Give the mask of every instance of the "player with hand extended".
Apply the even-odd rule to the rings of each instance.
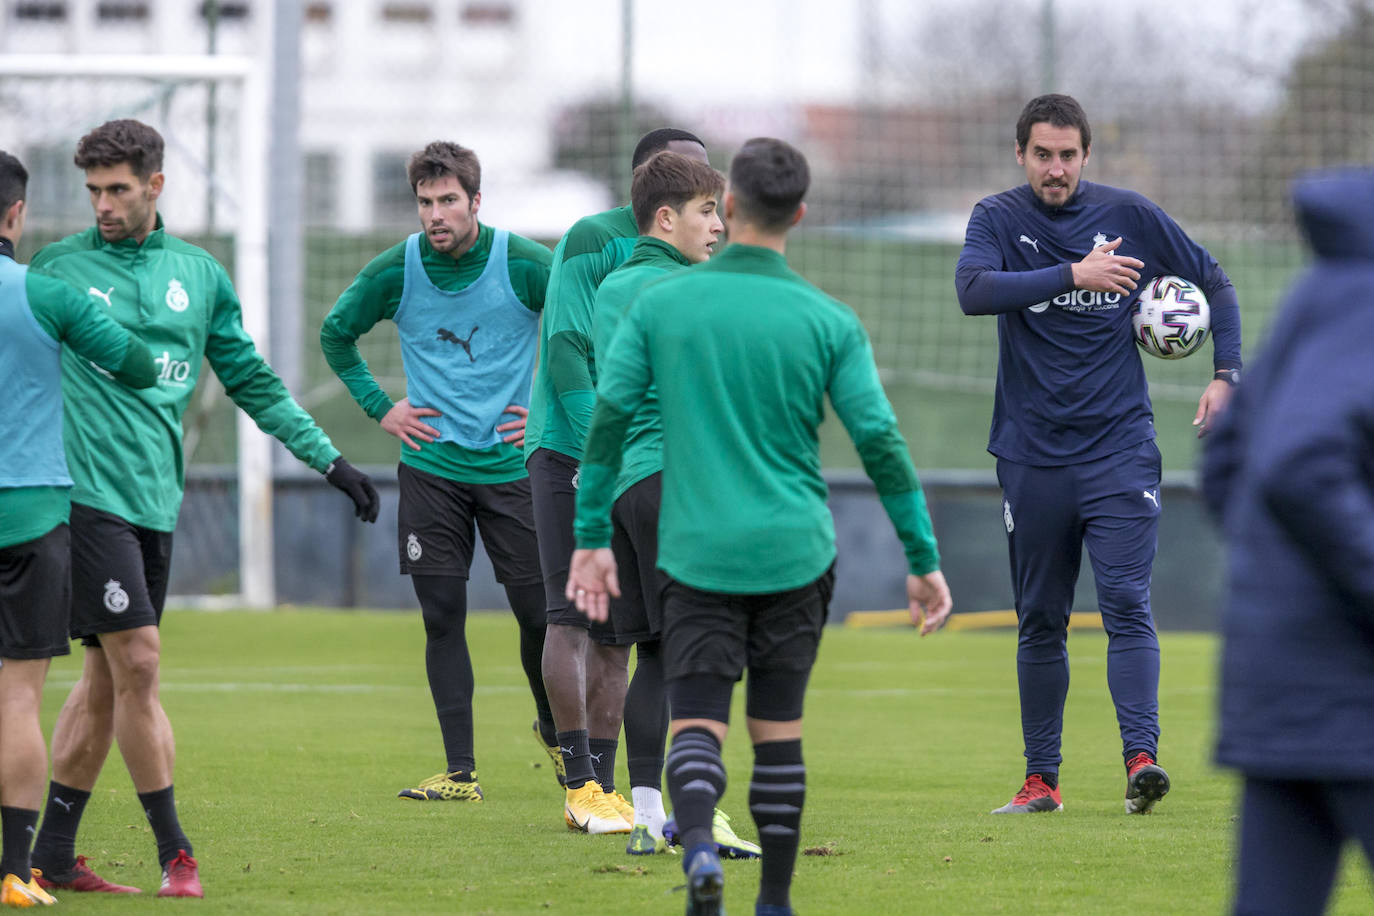
[[[1083,109],[1069,96],[1051,94],[1029,101],[1016,124],[1016,157],[1027,183],[979,201],[973,212],[956,270],[956,289],[964,314],[998,317],[999,365],[989,450],[997,459],[1018,623],[1017,666],[1026,761],[1026,780],[1012,800],[993,813],[1041,812],[1062,809],[1059,780],[1062,721],[1069,680],[1067,629],[1084,544],[1093,565],[1102,620],[1109,637],[1107,677],[1117,715],[1127,775],[1126,812],[1145,813],[1169,790],[1168,774],[1157,764],[1159,648],[1150,607],[1149,587],[1159,521],[1161,463],[1143,366],[1131,332],[1131,294],[1156,275],[1176,274],[1197,282],[1212,304],[1215,379],[1204,389],[1194,421],[1202,436],[1224,408],[1240,368],[1240,320],[1235,291],[1218,263],[1157,206],[1136,193],[1081,180],[1091,149],[1091,132]]]
[[[827,397],[856,446],[907,552],[909,607],[924,636],[942,625],[952,608],[922,490],[878,376],[867,335],[855,314],[790,271],[784,257],[787,231],[804,217],[810,167],[796,149],[779,139],[748,140],[732,163],[723,211],[732,244],[706,262],[671,274],[643,290],[624,318],[603,364],[584,460],[567,597],[594,620],[605,619],[610,597],[620,591],[612,541],[612,505],[627,431],[652,387],[657,389],[663,432],[662,500],[657,563],[669,579],[662,598],[666,675],[672,715],[667,780],[684,849],[690,912],[718,912],[724,879],[712,830],[713,809],[726,787],[722,754],[734,684],[748,667],[746,718],[755,760],[748,796],[763,851],[756,914],[790,915],[790,889],[799,841],[806,776],[801,743],[803,698],[823,630],[834,579],[835,539],[818,452],[817,432]]]
[[[542,734],[540,742],[565,771],[563,817],[569,828],[588,833],[630,833],[635,809],[614,788],[615,764],[627,691],[629,646],[619,644],[610,624],[592,624],[564,598],[568,564],[574,546],[573,519],[580,460],[595,397],[597,375],[594,333],[594,300],[601,281],[628,258],[639,234],[632,206],[626,205],[579,219],[555,247],[546,308],[540,330],[540,353],[533,387],[525,450],[532,491],[547,606],[547,630],[542,671],[556,724],[555,741]],[[707,162],[706,148],[694,134],[675,128],[659,128],[642,136],[631,157],[634,169],[665,149]]]
[[[61,346],[67,346],[111,375],[116,383],[147,389],[156,383],[157,373],[151,352],[135,336],[99,311],[95,303],[64,282],[28,271],[13,259],[25,225],[27,171],[15,157],[0,150],[0,389],[10,393],[10,404],[0,420],[0,616],[0,718],[5,730],[0,755],[0,877],[0,905],[19,908],[56,902],[38,882],[30,865],[31,838],[37,827],[48,761],[39,718],[40,700],[51,657],[69,654],[71,552],[68,522],[72,481],[65,460],[62,438]]]
[[[192,847],[180,825],[173,790],[174,734],[158,697],[159,633],[171,559],[172,537],[183,494],[182,416],[190,403],[203,361],[208,361],[230,398],[265,430],[351,498],[361,519],[374,522],[380,502],[370,480],[349,465],[266,363],[243,328],[239,302],[224,268],[205,251],[166,233],[156,205],[164,187],[162,137],[152,127],[134,120],[113,120],[94,129],[79,142],[74,162],[83,171],[97,225],[40,250],[31,268],[67,281],[118,323],[134,329],[157,355],[158,384],[145,390],[127,389],[73,352],[63,352],[64,438],[71,475],[72,635],[86,646],[82,674],[58,715],[53,738],[53,778],[33,857],[44,886],[81,891],[138,892],[100,879],[75,852],[76,829],[113,739],[117,741],[155,838],[163,876],[159,896],[204,896]]]
[[[472,708],[474,676],[465,634],[466,584],[478,530],[520,627],[520,658],[537,708],[537,727],[552,740],[554,726],[542,680],[545,604],[528,479],[521,445],[551,254],[543,245],[479,222],[481,166],[474,152],[453,142],[435,141],[410,157],[407,170],[422,229],[373,259],[340,297],[321,328],[321,344],[328,362],[365,413],[400,441],[398,540],[401,573],[410,575],[420,606],[426,634],[426,670],[446,757],[445,770],[400,791],[400,798],[479,801],[484,797],[476,776]],[[369,371],[357,348],[357,339],[385,319],[398,326],[408,395],[394,404]]]

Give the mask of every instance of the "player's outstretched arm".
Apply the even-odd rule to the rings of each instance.
[[[354,503],[356,516],[366,522],[371,523],[375,522],[379,514],[380,504],[379,496],[369,477],[357,469],[340,456],[334,459],[324,473],[326,481],[346,494]]]
[[[572,555],[565,593],[565,597],[593,622],[602,622],[608,619],[609,609],[609,597],[620,597],[616,563],[613,552],[608,546],[594,549],[576,549]]]
[[[1072,265],[1074,285],[1079,289],[1127,295],[1136,288],[1144,262],[1132,257],[1115,255],[1115,250],[1123,241],[1119,237],[1092,250],[1080,261]]]
[[[912,624],[920,628],[921,637],[940,629],[946,621],[952,609],[952,599],[950,591],[941,571],[937,569],[924,575],[907,575],[907,593]]]

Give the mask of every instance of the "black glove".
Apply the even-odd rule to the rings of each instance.
[[[338,457],[327,468],[324,475],[327,482],[345,493],[355,504],[357,517],[369,523],[375,522],[378,516],[380,505],[379,496],[369,477],[351,465],[343,457]]]

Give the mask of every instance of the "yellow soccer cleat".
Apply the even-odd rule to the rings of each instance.
[[[570,830],[591,834],[629,834],[632,829],[632,822],[626,820],[612,803],[596,781],[588,780],[581,788],[566,788],[565,803],[565,820]]]
[[[635,821],[635,814],[633,804],[618,792],[604,793],[609,803],[620,813],[621,817],[629,823],[633,825]]]
[[[661,836],[656,838],[651,833],[648,826],[644,824],[638,824],[633,827],[625,852],[630,855],[650,855],[667,851],[667,843]]]
[[[9,907],[22,908],[37,906],[50,906],[57,902],[55,898],[37,884],[36,877],[40,872],[33,870],[33,876],[26,883],[13,874],[6,874],[0,884],[0,905]]]
[[[478,783],[475,771],[456,771],[448,773],[441,773],[422,781],[417,787],[404,789],[398,793],[398,797],[420,800],[451,800],[479,802],[483,800],[483,794]]]
[[[561,750],[558,746],[546,746],[539,731],[538,720],[535,720],[532,726],[533,734],[537,742],[549,757],[553,765],[555,775],[560,786],[565,787],[566,778],[565,765]]]

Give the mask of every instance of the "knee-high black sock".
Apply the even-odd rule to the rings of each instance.
[[[668,704],[664,682],[660,640],[638,643],[636,669],[628,687],[625,704],[624,728],[630,787],[661,789],[665,745],[669,722]]]
[[[598,783],[602,786],[603,791],[608,794],[615,791],[615,767],[618,745],[618,740],[610,739],[590,738],[589,743],[589,752]]]
[[[426,633],[425,661],[429,684],[441,732],[448,772],[475,770],[472,705],[474,678],[465,634],[466,604],[466,579],[451,576],[411,575],[412,583],[420,604]]]
[[[720,752],[720,744],[711,732],[703,728],[686,728],[675,735],[668,753],[666,767],[669,792],[683,848],[689,850],[700,844],[712,842],[712,824],[714,809],[727,784],[727,778]]]
[[[556,729],[543,680],[542,663],[546,625],[546,599],[542,582],[523,585],[506,585],[505,589],[512,611],[520,627],[520,653],[521,663],[535,702],[541,739],[550,747],[556,745]]]
[[[750,810],[758,829],[762,857],[760,887],[757,903],[766,905],[787,906],[799,842],[799,829],[805,796],[805,767],[803,761],[801,739],[788,741],[768,742],[754,745],[755,761],[749,793]]]
[[[90,792],[77,789],[52,781],[50,785],[41,828],[34,843],[32,854],[32,863],[49,875],[65,875],[72,870],[76,863],[75,839],[85,807],[91,796]]]
[[[40,813],[35,809],[27,809],[0,805],[0,842],[2,846],[0,853],[0,876],[13,874],[26,884],[31,878],[30,867],[30,852]]]
[[[194,855],[191,845],[180,826],[175,804],[173,785],[163,789],[137,794],[156,839],[160,866],[175,859],[179,850],[183,850],[189,855]]]

